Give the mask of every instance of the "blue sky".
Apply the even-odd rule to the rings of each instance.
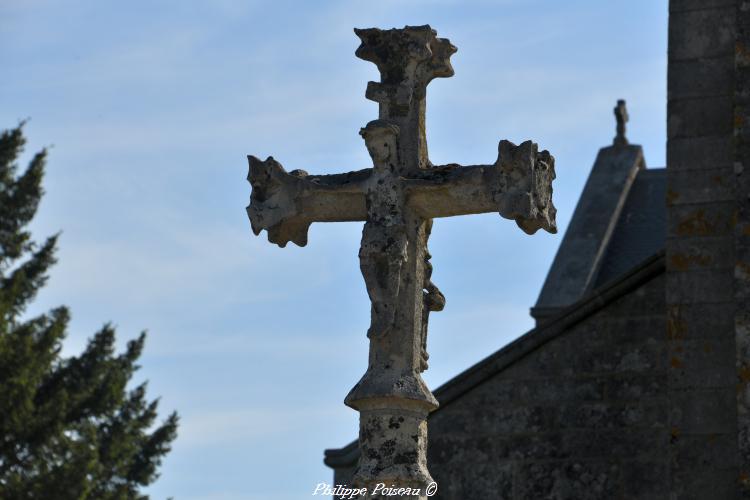
[[[163,415],[174,408],[182,415],[181,433],[150,492],[153,498],[247,500],[304,498],[332,474],[322,463],[323,448],[343,446],[356,437],[358,416],[341,401],[366,368],[369,306],[357,259],[361,230],[360,223],[318,224],[311,228],[308,247],[279,248],[252,234],[244,210],[250,196],[245,155],[273,156],[288,168],[329,174],[367,167],[370,160],[357,130],[377,115],[377,105],[363,98],[367,81],[379,78],[374,65],[353,57],[358,41],[351,28],[430,24],[459,48],[452,60],[456,76],[433,81],[428,90],[427,133],[432,163],[492,163],[500,139],[536,141],[556,157],[555,201],[560,229],[565,230],[598,148],[610,144],[615,131],[612,110],[618,97],[628,99],[630,140],[643,145],[649,167],[664,166],[665,139],[667,0],[547,0],[215,1],[208,2],[158,1],[5,0],[0,5],[0,127],[8,128],[27,117],[28,154],[51,144],[44,199],[32,228],[39,239],[62,229],[58,262],[30,314],[66,303],[74,313],[64,353],[75,354],[106,320],[117,324],[120,344],[147,328],[149,334],[137,381],[148,379],[150,396],[160,396]],[[436,220],[430,244],[435,282],[447,297],[447,308],[430,319],[428,384],[434,388],[531,328],[529,313],[563,234],[529,236],[496,214]]]

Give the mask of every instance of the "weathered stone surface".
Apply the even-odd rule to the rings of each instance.
[[[667,323],[667,337],[671,340],[698,339],[711,339],[734,338],[733,326],[734,322],[734,304],[726,302],[713,303],[706,302],[698,304],[672,304],[667,311],[668,318]]]
[[[708,59],[695,59],[680,61],[675,61],[669,66],[670,77],[668,81],[668,95],[670,99],[698,98],[708,96],[731,96],[734,90],[732,78],[735,67],[735,59],[733,54],[718,58]]]
[[[671,290],[670,297],[676,304],[688,305],[705,303],[709,304],[713,303],[718,304],[731,302],[733,298],[733,282],[732,275],[727,272],[717,272],[713,270],[697,270],[693,271],[683,271],[667,277],[667,287]]]
[[[666,450],[668,445],[666,386],[666,356],[663,348],[664,322],[664,278],[655,278],[647,285],[587,319],[560,337],[507,368],[503,372],[432,415],[430,419],[431,438],[428,454],[441,487],[439,498],[459,499],[482,498],[490,491],[514,491],[508,498],[632,498],[661,499],[668,486]],[[501,484],[483,495],[471,496],[461,477],[480,466],[490,477],[503,479]],[[660,344],[662,350],[652,358],[654,364],[642,373],[626,362],[629,354],[649,351]],[[624,318],[618,314],[622,306],[636,312],[660,296],[661,312]],[[588,364],[597,368],[597,375],[588,375],[582,367]],[[619,350],[619,343],[630,336],[630,347]],[[516,470],[512,476],[504,472],[514,465]],[[608,361],[598,364],[597,358]]]
[[[516,496],[519,500],[558,499],[599,500],[606,498],[616,498],[621,474],[620,467],[614,463],[575,461],[568,462],[538,463],[524,464],[519,467],[519,492]]]
[[[650,427],[656,422],[664,422],[666,418],[666,405],[664,401],[654,400],[647,400],[639,402],[621,403],[610,401],[600,403],[568,404],[559,409],[557,427],[562,428],[592,429],[593,430],[606,429]]]
[[[537,144],[527,141],[517,146],[509,141],[502,140],[499,145],[498,158],[494,165],[486,165],[462,167],[454,164],[436,167],[418,172],[412,177],[404,179],[410,206],[424,218],[435,218],[476,213],[498,212],[501,216],[515,221],[527,234],[534,234],[539,228],[556,233],[555,218],[556,211],[551,201],[551,182],[555,178],[554,159],[547,151],[538,152]]]
[[[669,5],[669,13],[693,10],[699,10],[712,9],[718,7],[730,7],[735,5],[736,0],[670,0]]]
[[[738,486],[736,466],[728,469],[698,468],[701,472],[697,475],[694,468],[671,472],[673,479],[670,495],[681,500],[729,499],[738,498]],[[705,441],[709,441],[704,437],[704,446],[695,449],[694,454],[706,449]],[[746,496],[740,496],[743,500]]]
[[[734,53],[735,31],[735,9],[733,5],[696,10],[686,10],[671,12],[670,19],[668,49],[670,63],[690,59],[730,56]]]
[[[690,388],[696,389],[703,388],[723,388],[731,386],[736,380],[736,373],[734,365],[723,362],[734,357],[735,343],[733,338],[717,338],[689,339],[675,341],[670,359],[670,387],[676,390]]]
[[[735,256],[734,277],[734,327],[736,351],[735,358],[735,365],[737,376],[736,396],[737,408],[737,437],[740,492],[742,498],[750,498],[750,298],[750,169],[750,50],[750,4],[745,0],[738,0],[737,17],[736,63],[737,69],[735,76],[735,126],[734,130],[735,146],[735,202],[736,224],[734,230],[734,252]]]
[[[617,105],[614,109],[614,113],[616,118],[616,135],[613,141],[613,146],[624,146],[630,144],[626,137],[626,124],[629,120],[629,117],[626,106],[626,101],[622,99],[618,99]]]
[[[366,97],[379,103],[379,117],[360,129],[374,167],[345,174],[318,176],[299,170],[288,172],[271,156],[264,162],[250,155],[249,180],[253,189],[248,213],[255,235],[266,229],[270,241],[283,247],[290,241],[304,247],[311,222],[365,220],[359,256],[361,269],[371,303],[370,352],[367,372],[345,398],[345,403],[360,412],[360,462],[352,478],[355,486],[368,487],[371,493],[377,482],[422,489],[414,498],[424,498],[425,487],[432,481],[426,466],[427,415],[439,405],[419,374],[427,368],[427,328],[429,313],[442,310],[446,299],[431,280],[432,267],[427,246],[433,218],[495,211],[516,222],[527,234],[542,229],[555,233],[555,208],[552,202],[552,182],[555,177],[554,158],[529,140],[517,145],[500,140],[498,160],[493,164],[464,167],[454,164],[434,168],[428,157],[425,130],[426,86],[434,78],[454,75],[449,59],[457,49],[428,26],[408,26],[402,29],[355,29],[362,42],[355,55],[377,65],[382,80],[368,83]]]
[[[734,187],[736,174],[733,166],[728,165],[713,167],[706,165],[702,168],[689,171],[668,171],[669,188],[666,195],[666,200],[668,205],[693,204],[720,201],[733,201],[735,196]]]
[[[566,401],[600,401],[604,398],[605,381],[600,379],[578,377],[580,378],[563,378],[556,380],[550,380],[546,378],[499,380],[492,384],[480,386],[465,396],[465,404],[469,405],[488,406],[494,405],[503,406],[513,403],[514,407],[525,402],[546,402],[554,404]]]
[[[360,459],[358,467],[352,479],[353,484],[370,485],[376,483],[395,484],[401,487],[422,488],[432,481],[425,460],[420,460],[420,456],[425,456],[427,444],[427,428],[426,413],[409,412],[398,409],[391,411],[385,409],[371,411],[365,410],[361,411],[360,444]],[[400,439],[408,435],[411,439]]]
[[[731,134],[733,121],[732,114],[733,101],[731,96],[711,96],[668,101],[668,110],[667,133],[669,139],[689,137],[719,136]]]
[[[705,168],[733,167],[732,138],[727,136],[705,136],[699,137],[671,138],[667,144],[667,154],[670,161],[668,172],[668,177],[674,175],[677,171],[698,170]]]
[[[669,467],[667,463],[657,457],[642,458],[644,459],[625,462],[622,467],[622,498],[636,500],[663,500],[669,497],[669,489],[668,485],[664,479],[669,473]],[[645,446],[653,447],[653,444]]]
[[[499,465],[485,462],[471,462],[471,468],[463,467],[456,463],[441,469],[436,477],[439,487],[437,496],[433,497],[442,500],[462,500],[470,498],[487,498],[488,491],[492,499],[505,500],[510,500],[514,498],[513,493],[514,476],[515,470],[513,464],[508,463]]]
[[[607,316],[619,318],[644,318],[664,317],[664,312],[666,305],[664,293],[665,280],[665,276],[662,274],[655,278],[655,282],[653,286],[645,287],[640,287],[629,294],[620,298],[607,308]],[[645,332],[653,331],[650,329]]]
[[[686,238],[732,236],[736,222],[734,217],[733,202],[716,201],[709,203],[694,203],[674,204],[670,207],[667,228],[667,236],[672,242],[676,238]]]
[[[736,427],[736,391],[732,388],[702,389],[694,388],[669,390],[672,407],[670,413],[670,426],[677,435],[688,434],[712,435],[735,432]]]
[[[730,433],[713,433],[707,441],[703,436],[684,433],[680,433],[673,442],[674,450],[679,462],[683,463],[683,468],[687,470],[725,470],[737,466],[735,450],[736,446],[736,436]]]
[[[742,53],[737,37],[736,19],[738,2],[672,0],[670,20],[668,88],[668,187],[667,191],[668,223],[666,246],[667,280],[666,284],[668,356],[668,391],[670,442],[669,491],[673,499],[737,498],[739,481],[736,466],[737,449],[736,371],[734,367],[735,343],[730,319],[734,312],[733,237],[737,223],[735,204],[737,162],[734,149],[737,124],[744,121],[736,112],[736,54]],[[722,444],[717,455],[717,442]]]
[[[645,398],[656,398],[665,392],[667,379],[666,372],[660,373],[660,370],[656,369],[649,373],[644,375],[639,374],[627,375],[623,374],[615,378],[607,378],[605,385],[605,392],[607,400],[618,401],[626,401],[639,400]]]
[[[290,241],[300,246],[306,246],[308,228],[312,222],[353,221],[365,220],[366,214],[365,194],[361,186],[370,175],[369,170],[333,175],[308,175],[304,170],[295,170],[289,173],[272,156],[263,161],[251,155],[247,157],[250,165],[248,179],[252,186],[251,201],[247,209],[253,232],[258,236],[263,229],[267,230],[269,241],[283,247]]]

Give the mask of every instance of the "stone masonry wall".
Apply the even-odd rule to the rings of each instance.
[[[737,223],[734,229],[735,245],[734,275],[735,279],[734,295],[735,303],[735,333],[738,380],[737,400],[738,419],[739,473],[741,498],[750,498],[750,2],[743,1],[738,4],[737,17],[737,41],[735,45],[735,160],[735,205]]]
[[[742,167],[735,149],[736,128],[741,127],[747,115],[736,111],[736,92],[746,92],[747,84],[737,79],[736,64],[740,43],[737,21],[745,3],[737,0],[671,0],[670,5],[668,87],[667,207],[668,223],[666,246],[666,295],[668,322],[668,375],[670,446],[670,489],[673,499],[736,499],[741,478],[738,463],[738,392],[736,362],[742,363],[743,354],[736,349],[735,314],[741,310],[735,300],[735,235],[738,225],[736,185]]]
[[[567,500],[668,499],[669,479],[667,409],[666,324],[664,294],[664,274],[660,274],[534,351],[439,410],[430,417],[428,460],[432,474],[439,485],[437,498],[445,500]]]

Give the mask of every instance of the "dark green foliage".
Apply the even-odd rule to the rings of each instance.
[[[62,307],[25,321],[20,316],[46,279],[48,269],[55,261],[54,253],[57,236],[50,237],[40,247],[34,244],[26,227],[34,215],[43,192],[41,187],[46,151],[36,154],[25,171],[17,176],[16,160],[25,142],[20,127],[0,134],[0,498],[4,500],[27,499],[79,500],[146,499],[139,491],[156,479],[158,466],[176,436],[178,416],[174,413],[154,428],[158,401],[147,402],[144,384],[128,391],[127,386],[143,348],[145,334],[129,342],[124,353],[114,352],[115,331],[106,324],[90,341],[82,355],[61,359],[60,351],[69,318],[67,309]]]

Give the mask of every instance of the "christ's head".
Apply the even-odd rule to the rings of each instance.
[[[369,153],[373,161],[374,168],[386,168],[390,165],[397,163],[397,147],[399,131],[399,127],[385,120],[373,120],[360,130],[360,134],[364,139]]]

